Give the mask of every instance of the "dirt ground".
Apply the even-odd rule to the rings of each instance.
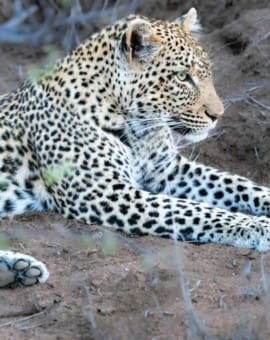
[[[55,214],[44,213],[27,215],[0,222],[1,229],[9,243],[10,248],[33,255],[47,264],[51,274],[49,281],[45,285],[13,290],[4,289],[0,290],[0,339],[157,339],[270,339],[270,255],[218,245],[198,245],[179,243],[152,237],[128,237],[119,233],[107,232],[104,228],[66,220]],[[172,17],[186,10],[191,3],[197,7],[205,29],[202,39],[213,61],[213,67],[217,88],[227,107],[226,113],[212,137],[202,143],[183,150],[189,156],[205,163],[249,177],[262,184],[270,185],[269,169],[270,163],[270,58],[270,1],[180,1],[182,10],[177,10],[180,2],[171,0],[164,5],[166,1],[156,1],[156,6],[146,5],[141,11],[161,17]],[[0,45],[0,92],[5,92],[17,86],[28,68],[40,63],[44,54],[31,48],[6,45]]]

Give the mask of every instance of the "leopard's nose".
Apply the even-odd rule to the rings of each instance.
[[[213,122],[217,120],[218,118],[218,116],[214,114],[213,114],[209,111],[207,110],[204,112],[206,116],[210,118]]]
[[[213,120],[215,120],[221,117],[224,113],[224,108],[223,104],[214,87],[212,80],[206,80],[202,82],[202,86],[205,90],[203,92],[202,98],[206,115]]]
[[[206,115],[209,117],[213,120],[215,120],[221,117],[224,113],[224,106],[222,102],[219,97],[215,94],[214,94],[210,97],[212,97],[210,103],[209,102],[207,106],[206,104]]]

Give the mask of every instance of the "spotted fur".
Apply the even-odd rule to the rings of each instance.
[[[223,113],[223,106],[214,88],[209,57],[192,34],[193,28],[197,27],[196,12],[193,8],[184,18],[177,22],[171,23],[139,16],[130,16],[104,29],[79,46],[75,51],[57,64],[53,70],[37,81],[26,82],[17,90],[0,98],[0,218],[32,211],[54,210],[66,217],[81,220],[89,224],[98,224],[128,233],[144,235],[150,234],[182,241],[213,242],[256,249],[263,251],[270,248],[269,226],[270,202],[270,190],[256,185],[247,179],[192,162],[180,155],[175,140],[179,135],[191,141],[203,139]],[[43,264],[21,254],[1,252],[0,260],[5,269],[0,276],[0,286],[12,285],[17,282],[24,284],[43,282],[47,279],[48,274]],[[37,278],[37,271],[28,271],[30,263],[40,271]],[[15,263],[23,264],[23,272],[18,273]],[[36,275],[30,280],[24,280],[32,273]]]

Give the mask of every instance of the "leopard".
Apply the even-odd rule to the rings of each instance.
[[[200,26],[196,9],[192,8],[173,22],[133,14],[119,20],[95,33],[38,79],[27,80],[17,89],[0,97],[0,219],[35,211],[54,211],[69,219],[76,219],[90,225],[96,224],[131,235],[153,235],[178,241],[201,243],[216,243],[229,246],[255,249],[262,252],[270,249],[270,189],[259,185],[246,178],[198,163],[182,155],[179,146],[183,141],[197,142],[206,138],[224,114],[224,107],[214,85],[211,61],[200,41]],[[0,250],[0,287],[29,286],[47,281],[50,274],[45,264],[34,257],[9,250]]]

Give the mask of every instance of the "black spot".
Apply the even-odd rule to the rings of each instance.
[[[202,196],[207,196],[208,194],[206,190],[204,189],[200,189],[199,191],[199,195]]]
[[[119,206],[119,210],[121,214],[126,215],[127,214],[130,207],[129,206],[124,204],[120,204]]]
[[[185,240],[191,240],[192,238],[193,233],[194,231],[192,227],[187,227],[187,228],[180,230],[179,233],[183,236]]]
[[[256,197],[254,199],[254,206],[257,207],[260,205],[259,199],[260,198]]]
[[[242,197],[243,201],[247,202],[249,200],[249,196],[247,194],[243,194]]]
[[[107,213],[111,212],[113,211],[113,207],[108,204],[109,203],[105,201],[101,201],[103,202],[100,202],[100,204],[102,207],[104,212]]]
[[[85,100],[81,100],[77,103],[80,105],[85,105],[86,103],[86,101]]]
[[[223,198],[224,194],[222,191],[219,191],[215,193],[214,196],[216,199],[220,199]]]
[[[113,185],[113,190],[117,191],[118,190],[123,190],[125,187],[125,185],[120,183],[118,184]]]
[[[128,220],[128,223],[129,225],[133,225],[137,224],[138,220],[140,219],[140,215],[139,215],[135,213],[133,214],[132,214]]]
[[[175,222],[179,224],[184,225],[186,224],[186,220],[183,218],[175,218]]]
[[[199,167],[195,169],[194,173],[199,176],[202,174],[202,169]]]
[[[200,239],[204,237],[205,235],[205,233],[204,232],[200,232],[197,237],[199,238],[197,239]]]
[[[143,224],[144,229],[145,228],[148,229],[152,228],[152,225],[153,227],[156,223],[156,220],[150,220],[146,222]]]
[[[195,217],[193,220],[193,224],[198,225],[200,222],[200,218],[199,217]]]
[[[79,209],[81,213],[86,213],[88,210],[87,206],[81,205],[80,205]]]
[[[15,190],[14,192],[17,198],[20,199],[24,199],[25,197],[25,192],[20,190]]]
[[[124,225],[123,221],[116,216],[117,215],[111,215],[113,216],[109,216],[111,217],[107,219],[107,223],[111,224],[109,225],[112,226],[116,225],[121,228],[125,226]]]
[[[219,179],[219,176],[212,174],[210,176],[210,180],[215,181]]]
[[[247,188],[241,185],[237,185],[237,190],[241,192],[247,189]]]
[[[5,212],[12,212],[14,210],[14,206],[11,200],[7,199],[4,204],[3,208]]]
[[[114,202],[118,200],[118,195],[117,194],[113,194],[106,197],[108,198],[108,199]]]
[[[235,201],[237,204],[240,200],[240,195],[237,194],[235,197]]]
[[[168,177],[168,181],[173,181],[175,177],[173,174],[169,174]]]
[[[137,191],[136,189],[135,196],[134,195],[135,199],[139,200],[140,198],[141,200],[141,193],[138,189]]]
[[[101,225],[102,223],[101,219],[97,218],[99,217],[94,216],[90,216],[89,219],[91,224],[97,224]]]
[[[156,230],[155,228],[155,232],[159,234],[166,233],[173,233],[173,231],[164,227],[159,226]]]
[[[155,218],[159,217],[159,212],[155,211],[150,211],[149,214],[150,217],[157,217]]]
[[[193,186],[196,187],[200,186],[201,185],[200,181],[199,181],[196,179],[194,179],[193,182]]]
[[[148,233],[143,232],[142,230],[137,227],[135,228],[131,228],[130,231],[132,234],[136,234],[142,236],[144,236],[148,234]]]
[[[185,175],[189,170],[190,169],[190,165],[188,163],[184,164],[184,165],[182,169],[182,174]]]
[[[145,211],[145,207],[142,205],[144,204],[138,203],[134,206],[138,209],[139,212],[144,213]]]
[[[166,239],[172,238],[169,236],[171,235],[166,234],[162,234],[162,235],[159,236]]]
[[[186,212],[185,210],[184,216],[190,217],[191,215],[192,217],[192,210],[187,210]]]
[[[169,218],[165,220],[166,225],[173,225],[174,222],[173,219]]]
[[[184,239],[181,235],[180,233],[178,236],[177,234],[177,240],[180,241],[184,241]]]
[[[263,190],[259,187],[254,186],[253,189],[255,191],[261,191]]]

